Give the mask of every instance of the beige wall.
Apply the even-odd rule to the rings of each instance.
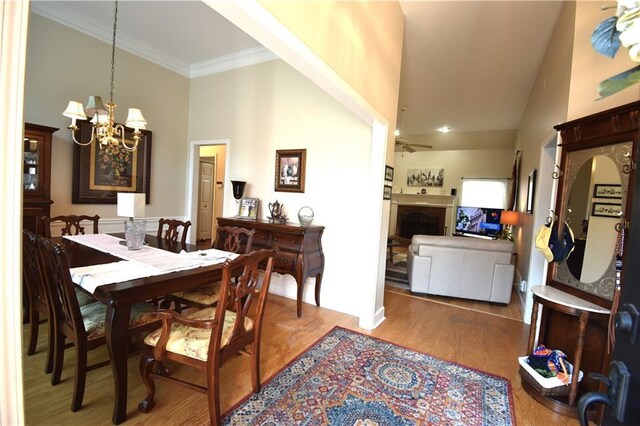
[[[71,122],[61,115],[70,99],[85,103],[88,96],[94,94],[102,96],[104,102],[108,102],[109,90],[111,46],[32,13],[29,28],[25,93],[25,121],[61,128],[53,137],[51,196],[53,200],[52,215],[65,214],[99,214],[103,220],[116,219],[115,205],[71,204],[73,145],[70,133],[66,128]],[[152,133],[151,203],[146,210],[147,217],[166,217],[185,215],[186,156],[189,80],[177,74],[116,48],[115,90],[114,101],[120,106],[116,111],[116,121],[125,122],[128,107],[141,108]]]
[[[396,122],[404,25],[404,15],[398,2],[392,1],[359,2],[351,1],[331,1],[261,0],[260,4],[310,48],[389,121],[389,141],[393,141]],[[390,162],[393,158],[393,143],[389,143],[387,156]]]
[[[393,193],[397,193],[401,191],[406,194],[419,192],[423,188],[415,187],[408,187],[406,181],[408,169],[431,168],[444,168],[444,188],[426,188],[428,194],[449,195],[452,188],[461,189],[461,177],[485,177],[510,178],[514,156],[513,148],[505,149],[467,150],[426,151],[411,153],[395,153]]]
[[[541,152],[543,145],[548,143],[556,136],[553,126],[566,120],[571,74],[571,63],[573,46],[575,10],[575,3],[567,2],[562,9],[548,46],[518,130],[516,149],[522,151],[518,204],[518,210],[523,213],[526,207],[527,187],[527,179],[530,172],[535,169],[538,171],[537,178],[536,202],[539,206],[534,209],[534,215],[521,214],[521,224],[514,229],[517,249],[517,267],[530,286],[544,283],[544,258],[533,251],[533,234],[549,213],[547,209],[550,205],[550,200],[541,200],[540,194],[551,185],[550,172],[540,170]],[[531,301],[529,295],[524,316],[525,321],[529,321]]]
[[[307,204],[315,211],[314,223],[326,227],[322,242],[325,255],[325,267],[322,286],[322,306],[359,316],[358,289],[361,284],[360,272],[370,266],[362,251],[354,250],[353,242],[368,238],[371,230],[352,226],[358,221],[358,216],[367,214],[358,207],[366,204],[366,192],[353,189],[366,184],[363,178],[368,174],[371,130],[365,123],[302,75],[279,59],[229,72],[193,79],[191,86],[189,140],[229,139],[229,162],[227,166],[227,179],[247,181],[244,196],[260,198],[259,218],[268,217],[268,203],[277,201],[284,205],[284,212],[295,224],[298,210]],[[277,149],[307,149],[306,182],[304,193],[274,192],[275,153]],[[295,297],[295,283],[290,275],[273,278],[271,291],[290,297]],[[225,198],[224,216],[232,215],[236,204],[229,189]],[[313,279],[308,279],[303,300],[313,304]]]

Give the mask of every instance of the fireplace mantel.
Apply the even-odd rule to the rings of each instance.
[[[453,207],[457,197],[448,195],[420,194],[404,194],[397,193],[393,194],[392,193],[391,204],[409,205],[427,205],[437,207]]]
[[[398,206],[403,205],[433,207],[441,207],[446,209],[445,224],[445,228],[444,235],[451,235],[455,227],[455,210],[457,202],[457,197],[448,195],[422,194],[407,194],[393,193],[391,200],[391,205],[389,229],[389,234],[392,235],[396,232],[398,210]]]

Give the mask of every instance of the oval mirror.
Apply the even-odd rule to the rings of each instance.
[[[575,246],[574,250],[566,261],[570,273],[577,280],[584,283],[592,283],[598,281],[607,271],[613,259],[617,235],[615,224],[620,220],[617,213],[621,211],[621,178],[618,168],[612,159],[604,155],[596,155],[589,159],[580,167],[572,184],[567,206],[566,216],[574,235]]]

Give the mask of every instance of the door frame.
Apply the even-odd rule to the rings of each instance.
[[[199,177],[200,147],[214,145],[225,145],[225,164],[229,164],[230,154],[230,139],[216,139],[214,140],[208,140],[190,141],[188,151],[188,159],[187,170],[186,207],[185,209],[187,218],[191,221],[194,232],[190,232],[186,240],[192,244],[196,243],[198,220],[197,216],[198,208],[198,195]],[[223,188],[226,194],[226,185],[229,180],[228,177],[229,170],[225,167],[225,174],[223,184]],[[223,207],[223,215],[225,210]]]

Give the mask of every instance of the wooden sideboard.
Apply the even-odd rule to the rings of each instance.
[[[324,268],[324,255],[322,249],[321,238],[324,230],[324,226],[309,226],[305,227],[295,224],[277,224],[262,220],[248,220],[233,218],[217,218],[218,226],[234,226],[255,230],[252,246],[256,249],[268,249],[275,248],[279,250],[276,256],[274,270],[279,273],[292,275],[295,279],[297,284],[297,316],[300,317],[302,312],[302,299],[304,283],[307,277],[315,277],[315,297],[316,305],[320,307],[320,293],[322,276]]]

